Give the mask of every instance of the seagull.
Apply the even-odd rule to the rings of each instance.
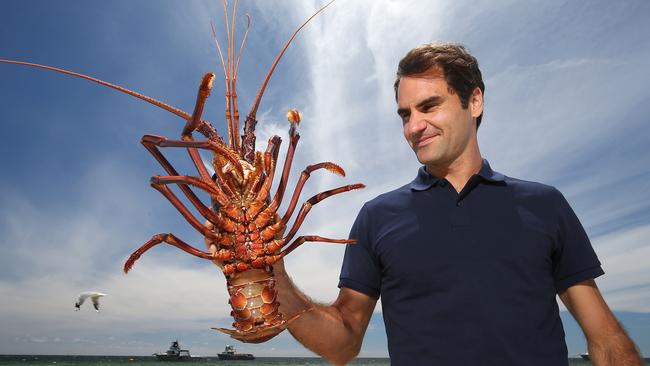
[[[105,296],[106,296],[106,294],[98,292],[84,292],[80,294],[78,299],[74,306],[76,307],[75,311],[79,311],[81,306],[88,297],[92,298],[91,299],[96,312],[99,312],[99,298]]]

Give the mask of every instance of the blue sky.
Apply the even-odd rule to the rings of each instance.
[[[392,83],[397,62],[413,46],[439,39],[465,43],[479,60],[486,85],[486,112],[478,135],[482,153],[496,170],[515,177],[552,184],[564,193],[585,227],[607,274],[596,280],[607,301],[646,356],[650,354],[650,166],[647,116],[650,52],[649,3],[642,1],[545,2],[397,1],[339,0],[300,33],[272,78],[259,110],[258,142],[278,133],[287,142],[286,109],[295,107],[302,111],[301,137],[290,182],[295,182],[302,166],[321,161],[337,161],[347,170],[347,178],[314,173],[301,197],[340,185],[363,181],[368,188],[327,199],[312,210],[300,233],[344,237],[362,203],[380,194],[414,178],[418,164],[402,136],[392,93]],[[0,133],[0,163],[3,168],[0,191],[0,353],[147,354],[162,350],[175,337],[195,353],[208,355],[220,351],[229,338],[208,328],[230,325],[224,277],[215,267],[172,248],[158,247],[144,255],[127,277],[121,273],[122,263],[134,249],[158,232],[172,232],[199,247],[201,238],[160,194],[148,186],[149,177],[163,170],[138,142],[143,134],[179,137],[183,120],[133,98],[82,80],[32,68],[0,64]],[[209,26],[211,20],[223,36],[223,20],[219,1],[8,1],[0,2],[0,57],[47,64],[95,76],[191,111],[200,77],[207,71],[221,71]],[[245,114],[266,70],[292,30],[314,11],[321,1],[241,1],[238,22],[241,35],[244,12],[252,15],[252,25],[239,73],[240,107]],[[302,247],[287,258],[287,269],[304,292],[320,302],[333,301],[343,250],[337,245],[316,244]],[[311,355],[286,333],[263,345],[239,345],[239,350],[267,356]],[[365,339],[362,356],[383,356],[388,354],[379,305]],[[102,313],[72,311],[76,293],[96,289],[107,293]],[[223,134],[223,80],[218,78],[204,114]],[[570,355],[584,351],[584,340],[578,326],[563,312]],[[193,173],[186,153],[167,151],[181,172]]]

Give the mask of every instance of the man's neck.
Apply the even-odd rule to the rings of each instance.
[[[460,192],[470,178],[479,172],[482,167],[482,159],[479,153],[470,158],[466,159],[459,159],[447,165],[442,165],[438,166],[434,165],[427,165],[426,168],[427,172],[436,177],[442,179],[447,179],[457,192]]]

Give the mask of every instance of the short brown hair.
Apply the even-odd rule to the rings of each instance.
[[[424,73],[436,67],[440,67],[444,74],[445,79],[450,88],[458,94],[463,108],[467,108],[469,99],[476,87],[480,88],[481,92],[484,93],[485,88],[477,61],[462,44],[435,42],[428,44],[420,45],[411,50],[400,60],[394,85],[395,95],[397,101],[399,82],[402,77],[415,75]],[[477,116],[477,130],[480,124],[483,114]]]

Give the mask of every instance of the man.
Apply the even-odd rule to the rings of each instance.
[[[439,43],[420,46],[412,50],[400,61],[395,84],[398,115],[402,118],[404,136],[423,166],[411,183],[375,198],[363,206],[349,234],[358,243],[347,246],[339,283],[340,294],[331,306],[315,304],[294,286],[281,263],[274,265],[282,312],[287,316],[307,311],[288,327],[295,338],[310,349],[336,364],[345,364],[358,354],[367,325],[380,294],[392,365],[568,365],[566,346],[556,298],[557,294],[581,326],[587,338],[589,352],[595,365],[642,365],[638,352],[603,300],[593,279],[604,273],[581,224],[560,192],[553,187],[508,177],[494,171],[481,156],[477,140],[477,131],[482,118],[484,85],[476,59],[461,45]]]

